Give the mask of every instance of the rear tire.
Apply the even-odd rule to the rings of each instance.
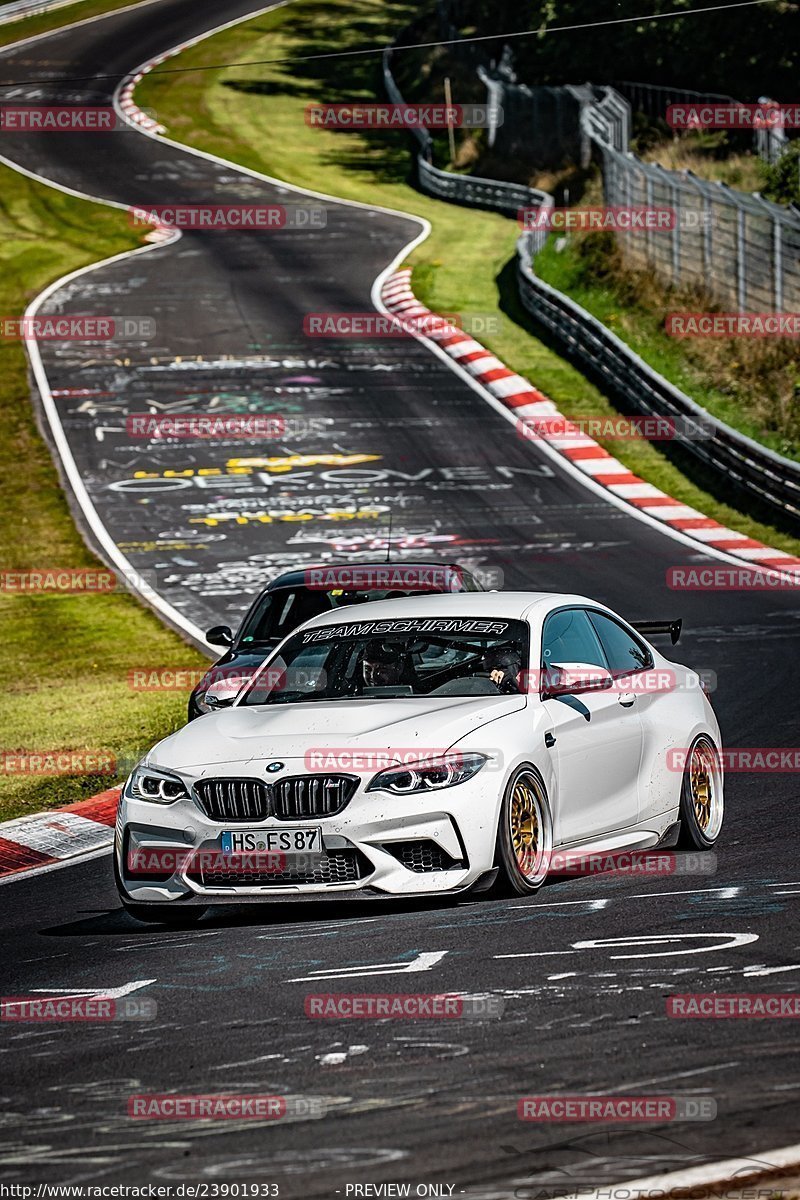
[[[501,870],[495,888],[502,895],[529,895],[539,890],[547,875],[552,853],[552,818],[545,787],[540,775],[532,766],[525,764],[516,770],[509,781],[502,802],[497,836],[496,861]]]
[[[718,839],[722,824],[724,812],[722,773],[718,749],[707,734],[701,734],[692,743],[684,772],[681,789],[680,806],[681,829],[678,846],[682,848],[701,850],[710,849]]]

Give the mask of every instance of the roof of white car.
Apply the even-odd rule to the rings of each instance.
[[[578,595],[549,592],[472,592],[468,593],[427,594],[340,607],[309,620],[303,627],[314,627],[395,618],[451,616],[464,617],[522,619],[533,609],[539,608],[544,611],[567,604],[596,604],[591,599]]]

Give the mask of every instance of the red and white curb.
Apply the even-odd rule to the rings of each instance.
[[[0,878],[37,868],[45,867],[79,856],[111,847],[120,789],[115,788],[73,805],[0,823]]]
[[[178,51],[174,50],[163,54],[150,61],[126,81],[119,92],[118,98],[119,106],[126,118],[141,129],[160,134],[166,132],[165,127],[149,114],[140,108],[133,99],[134,90],[146,75],[156,67],[175,55]]]
[[[641,512],[708,547],[742,559],[751,566],[779,571],[787,568],[794,576],[800,565],[800,558],[787,554],[724,526],[695,509],[681,503],[634,474],[622,463],[560,414],[554,402],[524,378],[510,370],[489,351],[465,332],[433,313],[418,301],[411,288],[411,268],[403,268],[390,275],[384,283],[381,294],[384,306],[397,316],[412,319],[414,328],[432,341],[521,421],[533,418],[557,418],[558,432],[535,434],[595,482]]]

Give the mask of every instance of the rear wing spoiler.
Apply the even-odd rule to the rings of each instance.
[[[646,636],[662,634],[669,634],[672,644],[676,644],[679,640],[682,627],[682,618],[671,621],[635,621],[631,622],[634,629]]]

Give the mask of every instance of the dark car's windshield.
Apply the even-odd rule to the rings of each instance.
[[[301,631],[289,640],[279,656],[273,659],[243,697],[243,705],[255,705],[347,699],[371,699],[432,696],[445,697],[514,694],[523,690],[523,677],[528,661],[528,631],[525,621],[484,618],[417,617],[403,619],[365,620]]]
[[[419,590],[405,590],[394,588],[390,590],[352,590],[338,589],[328,590],[297,586],[276,589],[266,593],[246,621],[237,640],[237,648],[242,650],[278,643],[292,630],[314,617],[342,606],[366,603],[378,600],[399,598],[417,594]],[[430,589],[432,595],[439,589]]]

